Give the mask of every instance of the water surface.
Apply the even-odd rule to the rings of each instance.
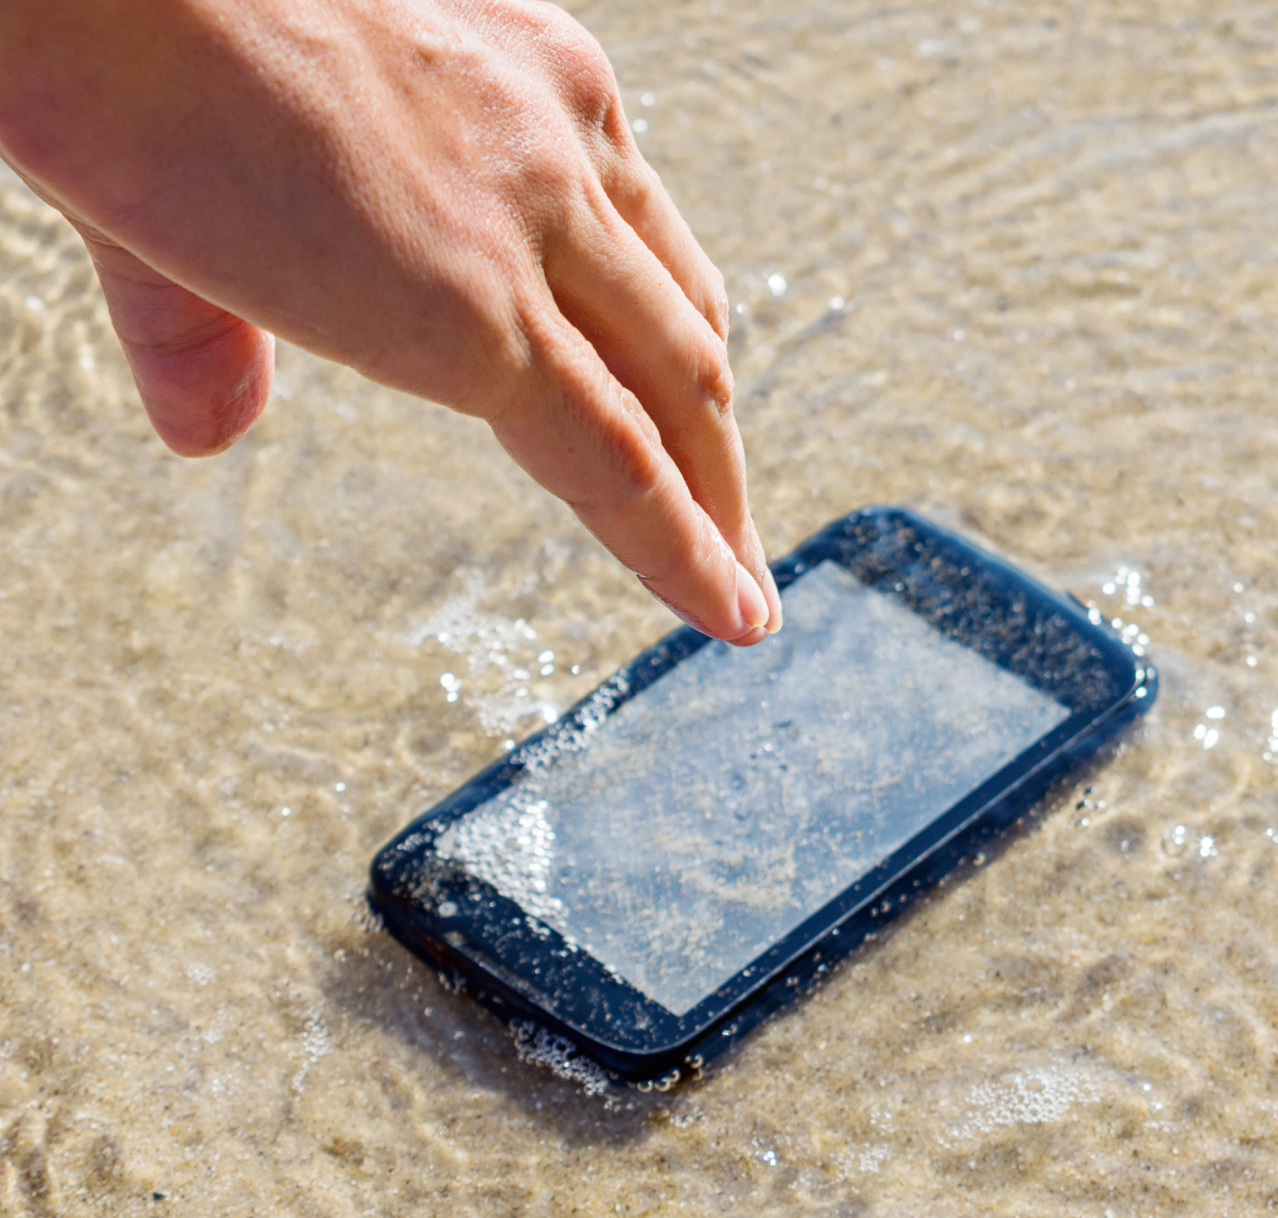
[[[216,461],[181,462],[149,435],[83,254],[68,228],[8,178],[0,188],[0,1212],[69,1215],[175,1212],[230,1215],[878,1214],[1242,1215],[1277,1203],[1278,555],[1278,420],[1273,403],[1278,232],[1278,20],[1269,6],[1154,3],[874,6],[856,1],[639,4],[600,1],[577,9],[613,56],[640,140],[729,282],[740,409],[761,531],[774,554],[863,502],[906,502],[969,530],[1113,619],[1159,665],[1164,693],[1140,734],[1031,829],[898,924],[699,1083],[607,1106],[525,1062],[506,1031],[357,919],[367,859],[403,823],[669,628],[670,621],[558,506],[509,465],[481,426],[284,349],[277,397],[251,437]]]

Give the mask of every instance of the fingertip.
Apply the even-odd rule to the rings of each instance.
[[[731,646],[742,648],[754,646],[769,637],[769,631],[763,627],[755,627],[737,639],[727,640]]]
[[[80,225],[145,410],[157,434],[172,451],[188,458],[220,453],[242,436],[262,413],[269,398],[274,374],[274,339],[271,334],[182,287],[119,246]]]
[[[760,585],[739,560],[736,563],[736,585],[738,609],[742,620],[750,629],[767,626],[770,618],[770,608]]]
[[[770,569],[765,566],[764,571],[763,592],[768,604],[769,614],[767,625],[768,634],[776,634],[782,629],[784,622],[783,608],[779,592],[773,574]]]
[[[268,333],[239,320],[214,342],[195,350],[171,353],[126,348],[143,405],[157,434],[176,455],[192,458],[211,456],[226,450],[243,436],[262,414],[269,399],[274,377],[274,337]]]

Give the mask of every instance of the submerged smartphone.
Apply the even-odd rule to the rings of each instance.
[[[370,898],[391,932],[413,951],[452,972],[509,1015],[531,1016],[625,1080],[666,1080],[700,1065],[820,974],[990,833],[1018,818],[1062,775],[1097,749],[1156,696],[1156,673],[1093,614],[971,543],[902,508],[869,508],[834,522],[773,567],[785,606],[785,630],[744,651],[681,628],[630,662],[555,724],[531,738],[404,829],[373,861]]]

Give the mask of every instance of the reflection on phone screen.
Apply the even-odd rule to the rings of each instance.
[[[803,575],[785,591],[786,630],[749,650],[709,643],[601,721],[585,748],[566,749],[528,768],[519,781],[447,828],[434,849],[482,879],[676,1015],[685,1013],[1064,719],[1069,710],[827,560]]]

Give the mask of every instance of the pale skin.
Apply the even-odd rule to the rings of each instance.
[[[85,238],[147,414],[161,438],[181,456],[211,456],[236,442],[265,408],[274,371],[274,334],[393,386],[487,421],[507,453],[576,515],[657,598],[707,635],[750,646],[781,627],[781,605],[747,504],[743,448],[732,410],[725,285],[634,144],[607,57],[587,32],[561,10],[540,0],[4,0],[0,8],[0,155]]]

